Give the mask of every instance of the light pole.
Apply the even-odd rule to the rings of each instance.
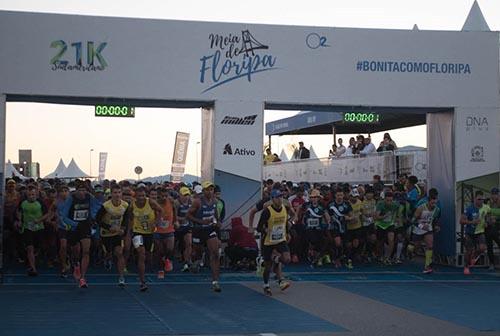
[[[90,168],[89,166],[90,170],[89,168],[90,177],[92,177],[92,153],[94,150],[95,149],[90,149],[89,155],[90,157]]]
[[[196,178],[198,183],[199,181],[199,160],[198,156],[199,156],[198,150],[198,146],[201,142],[199,141],[197,142],[196,143]]]

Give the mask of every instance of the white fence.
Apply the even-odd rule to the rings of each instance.
[[[263,178],[266,179],[270,178],[276,181],[286,180],[290,181],[325,182],[341,182],[354,183],[371,182],[374,175],[380,175],[383,181],[395,181],[399,174],[415,175],[420,180],[427,180],[427,156],[426,150],[420,150],[416,151],[402,151],[375,153],[361,156],[357,155],[331,159],[327,158],[300,160],[272,163],[263,167]]]

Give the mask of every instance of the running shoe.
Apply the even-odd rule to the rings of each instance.
[[[477,263],[483,255],[484,254],[480,254],[476,256],[472,261],[471,267],[472,266],[473,266],[477,264]]]
[[[265,285],[263,287],[264,294],[268,296],[272,296],[272,292],[270,288],[269,284]]]
[[[326,264],[331,264],[332,262],[330,257],[327,253],[326,255],[324,255],[322,259],[323,259],[323,263]]]
[[[143,292],[147,291],[148,289],[148,285],[147,287],[146,283],[142,282],[144,283],[141,283],[140,287],[140,291]]]
[[[495,271],[495,266],[493,265],[489,265],[488,270],[489,271],[491,272]]]
[[[433,271],[432,267],[428,266],[424,268],[423,273],[424,274],[429,274],[433,273]]]
[[[68,276],[67,271],[68,270],[65,269],[61,270],[60,275],[60,277],[66,279]]]
[[[126,266],[125,265],[123,272],[124,274],[128,274],[129,272]]]
[[[464,267],[464,272],[463,270],[464,275],[470,275],[471,273],[469,267]]]
[[[80,278],[79,283],[79,287],[82,288],[88,288],[88,285],[85,279],[84,278]]]
[[[186,265],[185,263],[181,271],[184,272],[188,272],[190,270],[190,266],[186,263]]]
[[[339,268],[343,265],[342,264],[340,260],[341,259],[336,259],[335,262],[335,266],[334,264],[335,268],[339,269],[337,268]]]
[[[165,272],[161,270],[162,271],[158,271],[157,278],[160,279],[164,279],[165,277]]]
[[[287,281],[285,280],[280,280],[279,283],[279,287],[281,291],[284,291],[292,285]]]
[[[171,272],[173,269],[173,265],[171,261],[169,260],[171,259],[166,258],[164,264],[164,270],[167,272]]]
[[[75,266],[74,264],[73,276],[75,280],[79,280],[81,277],[81,273],[80,266],[81,265],[77,264]]]
[[[105,261],[105,269],[109,271],[112,269],[112,261],[113,260],[109,259]]]
[[[28,276],[34,277],[38,275],[37,271],[32,268],[29,268],[27,272]]]
[[[321,257],[316,263],[317,268],[318,267],[322,267],[323,266],[323,262]]]
[[[394,263],[399,265],[403,263],[403,262],[400,258],[396,258],[394,261]]]
[[[348,269],[352,269],[354,268],[353,265],[352,260],[350,259],[348,259],[346,265],[346,266]]]
[[[125,278],[121,276],[120,278],[119,276],[118,282],[118,286],[120,287],[124,287],[125,285]]]
[[[221,292],[221,288],[219,283],[217,282],[219,281],[213,281],[212,283],[212,287],[213,291],[219,293]]]
[[[392,264],[392,263],[390,259],[389,258],[385,258],[383,261],[383,264],[387,266],[393,265]]]

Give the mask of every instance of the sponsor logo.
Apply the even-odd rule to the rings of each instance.
[[[225,145],[223,151],[223,155],[227,155],[244,156],[255,156],[256,154],[255,150],[251,150],[244,148],[235,148],[234,152],[231,145],[229,143]]]
[[[479,116],[468,116],[466,119],[466,131],[488,131],[489,126],[487,117]]]
[[[249,116],[241,117],[225,116],[223,120],[222,119],[221,124],[236,125],[252,125],[254,124],[257,117],[257,115],[251,115]]]
[[[484,155],[484,150],[483,146],[474,146],[471,150],[471,162],[485,162]]]
[[[251,83],[253,77],[264,72],[277,69],[276,65],[277,57],[272,54],[269,50],[269,46],[259,41],[251,34],[249,30],[244,30],[238,33],[221,34],[219,33],[210,33],[208,37],[210,51],[205,55],[200,58],[199,78],[199,82],[207,87],[201,92],[204,93],[222,85],[228,84],[235,80],[244,79]]]

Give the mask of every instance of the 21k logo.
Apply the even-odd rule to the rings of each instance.
[[[54,57],[49,61],[52,66],[52,70],[58,70],[97,71],[103,71],[108,65],[103,55],[102,56],[103,51],[107,45],[107,42],[102,42],[97,45],[92,41],[87,41],[85,50],[85,45],[81,42],[76,42],[69,44],[74,50],[74,58],[75,62],[73,63],[63,58],[68,50],[68,44],[62,40],[56,40],[51,43],[49,47],[59,49]],[[86,51],[85,64],[84,63],[84,51]],[[96,63],[96,59],[99,64],[98,66]]]

